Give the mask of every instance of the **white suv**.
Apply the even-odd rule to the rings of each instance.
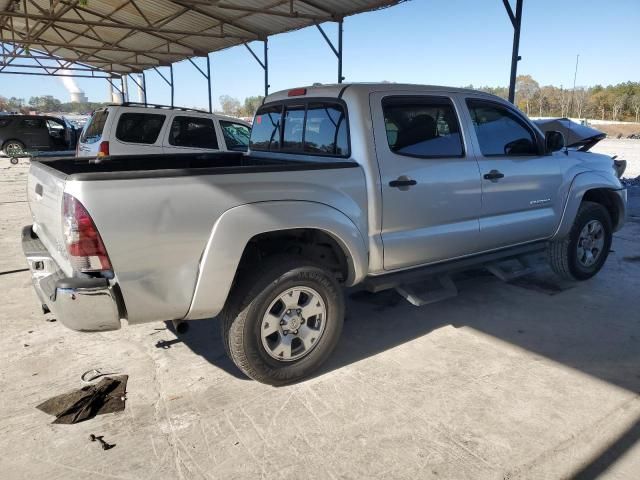
[[[121,105],[112,105],[95,111],[83,129],[77,148],[77,157],[120,155],[140,155],[170,153],[189,153],[219,151],[247,151],[251,128],[250,124],[238,119],[186,108],[138,104],[129,102]]]

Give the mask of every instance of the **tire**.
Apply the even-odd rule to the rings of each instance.
[[[548,258],[551,267],[556,274],[565,279],[582,281],[591,278],[601,270],[608,256],[612,240],[612,223],[609,213],[605,207],[598,203],[583,201],[579,209],[570,232],[564,239],[551,242],[548,249]],[[602,236],[595,234],[593,239],[588,238],[584,241],[581,237],[592,228],[597,228],[599,224],[602,228]],[[587,242],[588,248],[581,247],[583,242]],[[591,253],[590,257],[587,253],[591,250],[598,253]]]
[[[4,154],[12,159],[16,157],[15,153],[24,152],[26,146],[21,142],[17,140],[8,140],[2,145],[2,150]]]
[[[307,377],[323,364],[335,348],[342,330],[344,318],[344,298],[342,289],[333,275],[322,267],[302,257],[276,256],[262,264],[257,275],[247,275],[237,283],[221,315],[222,337],[226,351],[238,368],[249,377],[262,383],[278,386],[292,383]],[[315,305],[320,313],[310,316]],[[289,299],[287,304],[283,303],[282,297]],[[268,336],[262,333],[276,330]],[[296,328],[295,332],[286,330]]]

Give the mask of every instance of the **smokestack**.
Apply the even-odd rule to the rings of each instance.
[[[70,95],[70,101],[84,103],[88,101],[87,97],[84,93],[79,87],[75,81],[74,77],[70,77],[59,77]],[[68,70],[61,70],[61,74],[69,75],[72,73]]]
[[[146,104],[146,94],[145,90],[142,89],[143,82],[144,82],[142,73],[141,75],[140,73],[138,76],[138,94],[139,102],[142,103]]]

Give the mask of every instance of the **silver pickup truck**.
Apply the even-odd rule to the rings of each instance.
[[[23,245],[40,303],[70,329],[85,331],[115,330],[125,320],[130,324],[154,321],[219,318],[226,350],[237,366],[252,379],[275,385],[289,383],[311,374],[330,354],[339,339],[344,317],[343,287],[361,284],[374,291],[401,286],[422,276],[438,274],[546,248],[551,266],[562,277],[584,281],[597,273],[606,261],[614,231],[623,226],[627,195],[619,180],[620,166],[612,158],[564,145],[565,132],[550,130],[545,134],[507,101],[473,90],[397,84],[351,84],[300,88],[271,94],[255,114],[249,154],[233,153],[103,157],[32,162],[27,191],[34,224],[23,230]]]

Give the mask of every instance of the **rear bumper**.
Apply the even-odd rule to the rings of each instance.
[[[106,278],[79,277],[67,278],[29,225],[22,230],[22,247],[30,269],[34,288],[43,306],[50,310],[61,323],[67,327],[79,331],[101,331],[116,330],[120,328],[120,318],[116,293]]]

